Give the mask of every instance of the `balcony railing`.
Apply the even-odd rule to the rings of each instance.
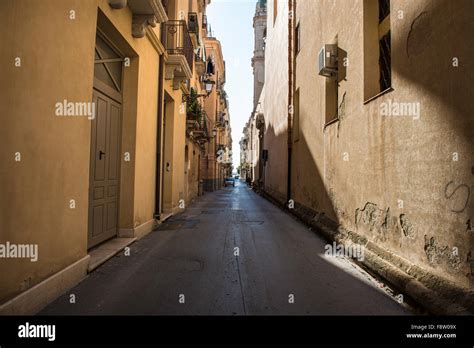
[[[207,115],[207,114],[204,110],[201,121],[201,125],[200,125],[202,132],[202,136],[204,139],[205,140],[209,140],[210,136],[209,129],[210,129],[209,125],[210,121],[208,116]]]
[[[187,133],[192,132],[195,139],[199,142],[206,142],[210,139],[209,126],[209,119],[204,109],[199,115],[187,114]]]
[[[193,47],[189,32],[185,20],[170,20],[163,24],[162,29],[162,42],[168,53],[172,55],[184,55],[191,71],[193,71],[193,66],[194,56]]]
[[[195,62],[196,72],[199,76],[203,76],[206,72],[206,63],[200,50],[199,52],[195,54]]]
[[[219,113],[216,118],[216,126],[219,128],[221,128],[225,126],[225,120],[224,113]]]
[[[168,13],[169,5],[170,5],[169,2],[171,1],[167,0],[161,0],[161,4],[162,4],[166,12],[167,13]]]
[[[161,0],[161,2],[166,12],[167,14],[168,12],[169,4],[169,0]]]

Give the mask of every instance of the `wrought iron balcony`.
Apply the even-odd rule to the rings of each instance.
[[[209,125],[210,121],[205,111],[203,110],[198,114],[187,113],[187,133],[190,134],[192,133],[194,139],[201,143],[209,141],[210,137],[209,129],[210,129]]]
[[[199,51],[199,53],[195,54],[195,61],[196,73],[200,76],[204,76],[204,75],[206,72],[206,63],[202,56]]]
[[[226,149],[225,144],[221,144],[220,143],[216,144],[216,154],[219,155],[223,155],[221,154],[225,153]]]
[[[163,24],[162,29],[162,42],[167,51],[169,55],[181,55],[185,57],[192,75],[194,57],[193,46],[189,32],[185,20],[170,20]]]
[[[210,127],[210,121],[205,111],[203,111],[203,112],[200,124],[200,131],[196,134],[197,136],[198,141],[202,142],[206,142],[210,140],[210,131],[209,133]]]
[[[189,12],[188,15],[188,28],[193,45],[195,49],[199,48],[199,47],[201,43],[200,33],[200,29],[198,19],[198,14],[194,12]]]
[[[169,5],[169,0],[161,0],[161,2],[163,6],[164,10],[165,8],[166,13],[168,13]]]
[[[221,112],[221,113],[218,114],[216,118],[216,127],[220,128],[224,128],[225,126],[225,114]]]
[[[198,102],[192,89],[191,95],[186,97],[187,108],[188,108],[186,113],[187,129],[188,132],[191,131],[199,130],[201,126],[205,111],[203,110],[202,105]]]

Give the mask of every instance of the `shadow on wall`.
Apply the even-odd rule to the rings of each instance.
[[[474,47],[472,43],[474,2],[469,0],[452,1],[448,0],[430,1],[414,15],[409,26],[392,44],[392,51],[397,54],[392,61],[392,70],[403,79],[413,85],[413,89],[422,90],[434,105],[430,105],[431,109],[436,108],[434,113],[423,112],[423,100],[419,101],[421,105],[421,117],[431,125],[435,123],[438,130],[443,129],[443,133],[430,134],[438,144],[434,149],[441,149],[442,153],[435,156],[440,160],[430,166],[430,173],[419,173],[427,176],[436,171],[436,177],[445,179],[444,183],[432,183],[441,208],[445,208],[450,220],[438,220],[444,227],[438,234],[452,231],[453,235],[449,237],[454,245],[467,241],[468,249],[467,261],[470,265],[470,273],[473,274],[474,242],[472,223],[474,215],[473,193],[474,167],[474,97],[471,86],[474,76],[471,61],[474,54]],[[452,257],[450,251],[438,244],[436,233],[424,235],[425,252],[429,262],[433,264],[446,263],[449,270],[459,269],[461,260]],[[453,156],[459,156],[456,163]],[[433,218],[432,214],[426,217]]]
[[[306,219],[324,219],[326,224],[335,228],[339,223],[337,211],[335,207],[337,201],[333,194],[327,191],[321,176],[322,170],[318,166],[313,157],[309,146],[305,138],[300,136],[297,144],[297,156],[293,145],[291,189],[291,195],[290,199],[294,201],[294,208],[297,212],[297,214],[302,216]],[[274,127],[271,123],[265,130],[265,149],[268,149],[268,162],[273,165],[278,165],[277,171],[268,170],[268,163],[265,171],[265,191],[282,204],[287,203],[287,132],[282,132],[277,135],[275,131]],[[277,192],[268,189],[267,183],[270,179],[274,182],[278,182],[280,187],[286,188],[283,192]],[[301,185],[305,182],[311,182],[311,185]],[[285,153],[280,153],[284,147]],[[284,172],[284,176],[279,174]]]
[[[474,55],[474,46],[470,41],[470,36],[474,29],[472,18],[474,11],[474,2],[467,0],[453,1],[445,0],[431,2],[416,14],[406,32],[402,32],[398,40],[394,41],[392,36],[392,52],[399,52],[392,61],[392,70],[414,85],[434,96],[446,108],[451,112],[452,117],[446,120],[458,136],[463,137],[472,150],[474,141],[474,130],[472,126],[474,119],[472,112],[474,108],[474,98],[471,86],[474,77],[472,66],[468,63]],[[446,85],[450,85],[448,91]],[[467,10],[470,6],[471,10]]]
[[[421,157],[418,165],[406,168],[409,172],[429,180],[446,178],[446,183],[433,183],[433,189],[439,197],[440,208],[445,207],[457,215],[452,217],[448,215],[436,217],[444,224],[441,232],[453,231],[452,236],[443,239],[451,246],[457,241],[463,243],[466,229],[473,230],[472,223],[474,205],[472,204],[474,171],[474,117],[472,113],[474,100],[470,86],[473,80],[473,70],[468,62],[474,55],[474,45],[470,44],[468,35],[474,31],[474,22],[469,18],[474,11],[474,2],[467,0],[454,1],[440,0],[425,3],[424,9],[421,5],[412,19],[405,13],[405,20],[410,21],[409,25],[400,26],[400,31],[392,35],[392,72],[395,79],[394,88],[402,86],[400,98],[410,98],[411,91],[418,96],[421,107],[421,117],[425,122],[421,128],[414,124],[405,130],[412,133],[411,145],[420,147],[413,152],[434,157]],[[345,182],[338,180],[338,196],[324,185],[324,180],[331,182],[332,168],[322,168],[323,163],[316,163],[311,155],[314,148],[314,140],[305,138],[301,131],[298,142],[294,144],[292,174],[292,199],[319,212],[324,212],[336,225],[343,220],[344,209],[339,209],[338,198],[356,191]],[[265,147],[269,152],[269,162],[279,170],[266,172],[266,181],[279,182],[281,187],[286,188],[286,169],[287,133],[276,134],[274,125],[270,124],[265,132]],[[448,248],[438,245],[432,234],[424,237],[424,252],[430,263],[437,258],[448,258]],[[413,227],[405,214],[401,214],[398,219],[403,235],[412,237]],[[356,217],[372,216],[378,207],[370,202],[356,210]],[[433,211],[420,211],[422,219],[426,219],[426,226],[435,225]],[[463,157],[456,168],[452,166],[451,152],[459,152]],[[474,249],[474,238],[470,238],[471,254]],[[404,183],[416,190],[416,185],[408,181]],[[450,202],[449,198],[460,200],[462,204]],[[301,205],[295,204],[296,209],[306,210]],[[393,21],[397,21],[397,12],[393,13]],[[439,149],[447,154],[434,154]],[[314,214],[308,208],[306,214]],[[398,100],[403,103],[413,100]],[[286,189],[281,193],[286,198]],[[400,149],[403,143],[395,146]],[[355,219],[351,216],[345,220]],[[312,182],[305,186],[304,182]],[[309,141],[313,146],[308,146]]]

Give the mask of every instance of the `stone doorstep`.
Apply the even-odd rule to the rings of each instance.
[[[89,251],[90,259],[88,270],[89,273],[97,268],[111,258],[117,254],[126,247],[136,241],[136,238],[114,238],[94,248]]]
[[[165,213],[160,215],[160,219],[158,220],[160,224],[164,222],[169,219],[169,218],[173,216],[173,213],[169,212],[171,213]]]

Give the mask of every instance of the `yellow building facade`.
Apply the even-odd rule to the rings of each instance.
[[[200,184],[204,177],[202,165],[207,153],[212,131],[207,116],[199,121],[194,133],[190,132],[188,104],[192,89],[204,99],[206,66],[205,39],[207,32],[206,10],[209,0],[143,0],[41,1],[7,0],[0,3],[0,18],[4,26],[10,28],[0,33],[2,74],[0,100],[0,112],[3,124],[0,131],[2,141],[0,183],[2,191],[0,205],[0,242],[3,247],[37,246],[37,259],[14,257],[1,259],[0,270],[3,276],[0,285],[0,314],[33,314],[85,277],[88,272],[123,247],[150,232],[170,215],[181,211],[202,192]]]
[[[204,179],[204,190],[209,191],[213,191],[222,187],[226,176],[230,176],[229,167],[232,171],[231,146],[232,141],[231,137],[230,120],[227,95],[224,88],[226,80],[225,62],[222,51],[221,43],[214,37],[208,37],[205,39],[206,57],[208,64],[208,75],[215,87],[205,101],[204,107],[207,114],[210,118],[210,125],[213,135],[207,146],[208,154],[206,163],[204,165],[206,169],[206,176]]]

